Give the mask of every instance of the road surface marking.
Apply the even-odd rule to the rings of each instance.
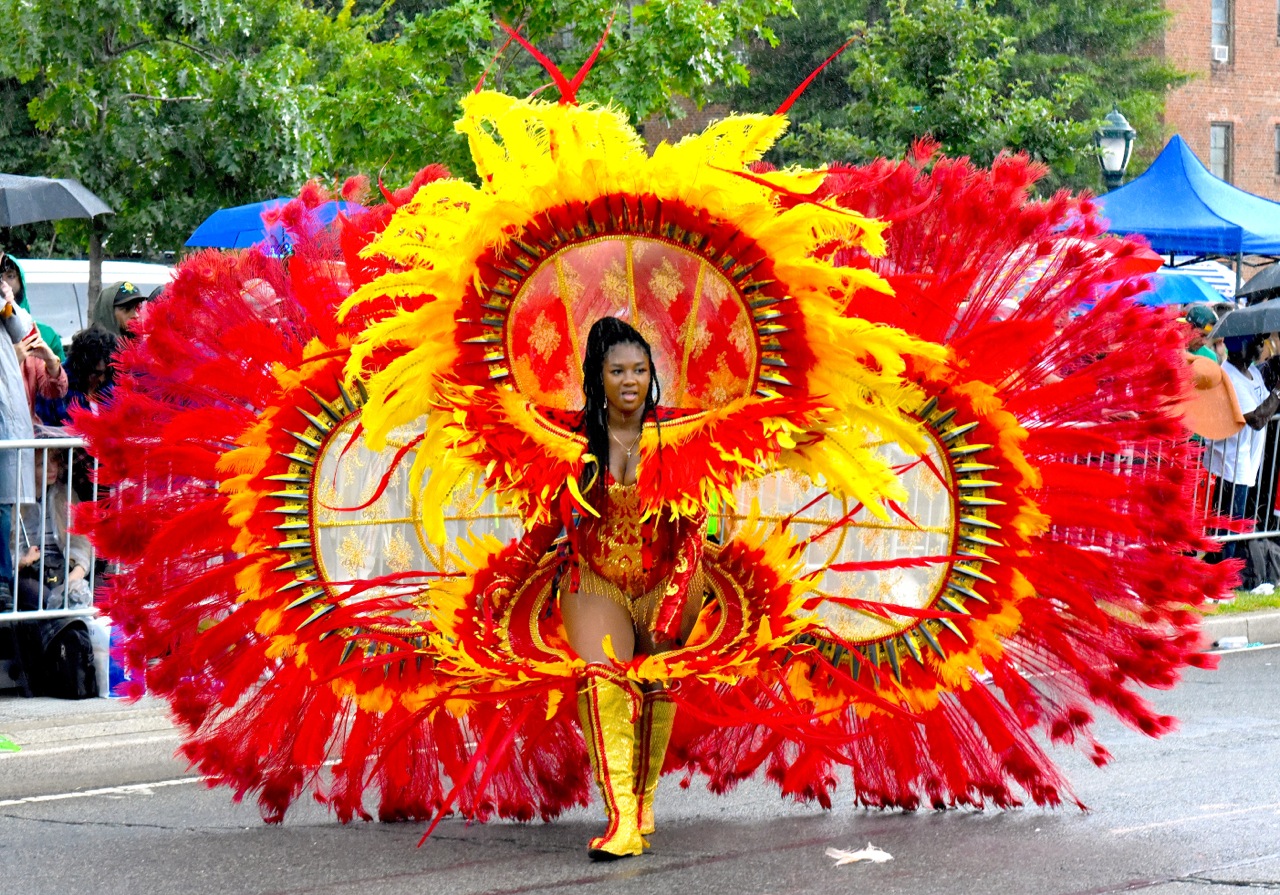
[[[1109,832],[1117,835],[1171,826],[1203,820],[1214,819],[1268,811],[1275,811],[1280,810],[1280,802],[1272,804],[1206,814],[1193,815],[1137,826],[1113,829]]]
[[[205,777],[190,777],[177,779],[147,783],[133,784],[92,790],[35,796],[16,799],[0,800],[0,807],[5,807],[107,795],[150,795],[154,789],[194,783],[203,781]]]
[[[176,741],[179,739],[179,735],[175,733],[148,737],[88,742],[79,744],[47,747],[33,747],[23,746],[21,751],[0,753],[0,762],[28,757],[61,754],[73,752],[98,750]]]

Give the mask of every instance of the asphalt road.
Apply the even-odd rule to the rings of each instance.
[[[770,788],[753,784],[721,798],[665,780],[658,799],[659,829],[652,854],[608,866],[586,861],[584,844],[601,826],[596,811],[578,811],[550,825],[445,821],[425,846],[416,848],[421,825],[337,824],[318,805],[301,803],[282,826],[265,826],[250,805],[235,805],[226,790],[207,790],[170,756],[177,741],[158,706],[96,702],[88,714],[0,699],[0,731],[24,746],[18,753],[0,753],[0,893],[189,893],[195,895],[241,893],[523,893],[608,891],[626,893],[810,893],[1087,895],[1140,890],[1160,895],[1209,894],[1280,888],[1280,651],[1269,648],[1225,654],[1217,672],[1192,672],[1177,690],[1156,695],[1160,707],[1183,718],[1180,731],[1157,742],[1108,722],[1099,728],[1115,762],[1101,771],[1071,752],[1058,753],[1088,810],[869,812],[838,805],[834,811],[783,803]],[[894,856],[889,863],[833,866],[825,848],[859,849],[870,842]]]

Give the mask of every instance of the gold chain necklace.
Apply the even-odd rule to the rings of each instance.
[[[609,435],[626,453],[627,461],[629,462],[633,453],[642,437],[643,433],[642,428],[629,448],[610,430]]]

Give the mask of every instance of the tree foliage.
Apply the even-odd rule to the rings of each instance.
[[[117,210],[108,219],[108,254],[156,254],[177,249],[198,223],[215,209],[290,193],[309,177],[335,178],[379,171],[394,185],[424,164],[439,161],[468,174],[467,154],[453,127],[459,99],[490,66],[489,83],[520,95],[545,86],[547,75],[515,46],[496,56],[505,38],[495,20],[516,24],[567,71],[575,70],[598,40],[616,6],[604,0],[387,0],[380,2],[292,0],[0,0],[0,16],[8,24],[6,49],[0,52],[0,87],[10,119],[0,125],[0,155],[8,172],[77,178]],[[763,20],[790,10],[789,0],[748,0],[722,5],[696,0],[646,0],[621,10],[581,98],[618,103],[637,119],[666,109],[673,93],[703,100],[713,87],[747,79],[740,48],[744,39],[772,40]],[[83,245],[85,225],[68,221],[58,229]]]
[[[752,82],[731,92],[734,105],[762,109],[774,105],[845,40],[854,37],[854,45],[817,80],[792,111],[793,129],[774,152],[776,162],[864,161],[878,155],[901,156],[915,139],[932,136],[949,155],[967,155],[984,164],[1002,150],[1023,150],[1052,168],[1045,186],[1095,187],[1099,184],[1091,137],[1099,119],[1117,102],[1149,144],[1158,150],[1164,91],[1181,78],[1145,49],[1165,25],[1161,0],[911,0],[856,0],[837,9],[818,0],[798,0],[796,17],[770,22],[780,41],[776,49],[756,45],[751,54]]]

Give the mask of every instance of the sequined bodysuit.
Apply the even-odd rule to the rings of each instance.
[[[636,485],[620,485],[610,477],[603,519],[592,517],[580,521],[577,532],[579,592],[601,594],[627,610],[636,626],[670,635],[673,619],[677,630],[687,594],[701,591],[702,520],[672,519],[656,513],[646,514]]]

